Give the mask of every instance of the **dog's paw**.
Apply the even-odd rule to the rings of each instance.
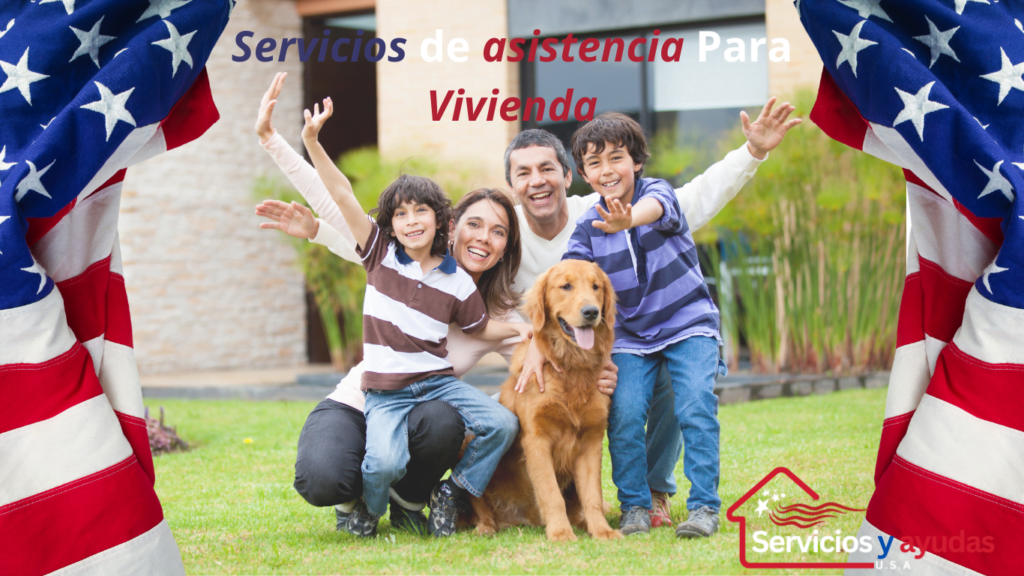
[[[594,532],[592,535],[595,539],[604,540],[611,540],[624,538],[622,534],[619,530],[613,530],[609,528]]]
[[[559,542],[567,542],[576,541],[577,537],[570,526],[567,526],[555,528],[549,526],[546,530],[547,536],[550,541]]]
[[[497,531],[496,527],[492,524],[478,524],[475,531],[478,536],[494,536]]]

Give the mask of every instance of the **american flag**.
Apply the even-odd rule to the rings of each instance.
[[[1024,212],[1018,198],[1024,187],[1024,6],[1016,0],[804,0],[796,2],[801,18],[825,65],[812,119],[834,139],[903,167],[906,176],[908,213],[907,273],[899,317],[897,343],[875,473],[876,486],[860,535],[896,538],[888,560],[902,561],[921,553],[900,551],[901,539],[935,537],[922,560],[910,560],[915,574],[1020,574],[1024,569],[1024,273]],[[877,553],[851,556],[850,561],[876,561]]]
[[[0,574],[36,575],[58,571],[103,574],[184,573],[182,561],[154,490],[154,471],[143,414],[142,394],[132,348],[132,332],[118,241],[118,204],[126,167],[193,140],[217,120],[204,65],[227,22],[232,4],[202,0],[21,0],[0,3],[0,315]]]

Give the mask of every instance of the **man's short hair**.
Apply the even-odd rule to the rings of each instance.
[[[567,153],[560,139],[550,132],[540,129],[529,129],[521,132],[514,138],[505,151],[504,160],[506,181],[511,187],[511,153],[516,150],[536,146],[547,147],[553,149],[563,170],[563,176],[567,176],[571,169]]]
[[[602,153],[607,143],[623,147],[627,150],[635,164],[641,165],[645,164],[650,155],[642,128],[636,121],[624,114],[617,112],[605,112],[581,127],[573,134],[571,144],[573,157],[578,171],[582,176],[584,172],[583,158],[588,153],[589,145],[593,143],[596,153]],[[643,175],[643,166],[636,173],[637,180]]]

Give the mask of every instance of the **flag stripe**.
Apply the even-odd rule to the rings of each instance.
[[[962,351],[979,360],[992,364],[1024,364],[1024,348],[1021,344],[1019,334],[1024,322],[1024,310],[1003,305],[992,301],[980,294],[978,285],[971,290],[967,299],[963,323],[953,340]]]
[[[884,420],[880,439],[874,479],[876,485],[880,480],[882,475],[896,454],[899,445],[905,436],[914,413],[913,411]]]
[[[115,411],[138,418],[142,418],[144,414],[143,398],[139,384],[139,374],[132,349],[114,342],[104,341],[101,336],[96,341],[100,346],[99,380],[103,390]]]
[[[945,348],[936,367],[936,371],[928,390],[928,394],[962,409],[974,416],[1024,433],[1024,396],[1020,395],[1021,386],[1024,381],[1024,364],[989,364],[976,359],[960,350],[954,342]],[[992,402],[991,398],[998,398],[999,402]]]
[[[0,311],[0,324],[3,328],[0,332],[0,365],[11,364],[39,364],[57,357],[71,349],[76,343],[75,336],[68,327],[62,298],[58,289],[52,289],[44,298],[28,305]]]
[[[126,290],[122,276],[110,272],[111,256],[93,264],[80,275],[56,284],[65,302],[68,318],[68,324],[79,340],[85,342],[106,334],[105,339],[131,347],[132,343],[131,326]]]
[[[118,183],[102,190],[83,200],[79,200],[74,209],[68,214],[34,245],[33,253],[48,274],[57,284],[72,279],[86,271],[92,264],[109,257],[116,239],[120,194],[122,184]]]
[[[951,203],[912,183],[907,183],[907,190],[910,212],[909,216],[920,257],[936,264],[948,274],[967,282],[974,282],[996,255],[998,248],[957,210]]]
[[[924,298],[921,275],[919,271],[907,276],[905,282],[899,310],[897,329],[897,348],[912,343],[922,341],[925,336],[924,307]]]
[[[886,419],[912,412],[917,406],[925,392],[931,376],[928,361],[925,342],[923,340],[900,347],[895,351],[887,392],[885,416]]]
[[[904,570],[908,563],[915,574],[922,572],[936,576],[982,576],[979,572],[960,566],[934,554],[926,554],[919,560],[914,557],[920,553],[916,551],[904,552],[901,548],[904,543],[899,537],[884,532],[865,520],[858,532],[858,539],[866,536],[874,544],[871,551],[863,552],[859,549],[848,556],[847,563],[862,562],[875,564],[881,561],[884,569]],[[846,569],[843,576],[878,576],[878,569]],[[888,552],[882,561],[877,557],[883,554],[879,539],[889,545]],[[919,562],[925,563],[923,568]]]
[[[973,286],[973,282],[959,279],[948,274],[938,265],[924,258],[920,258],[920,274],[923,302],[924,333],[944,342],[950,342],[962,322],[967,295]]]
[[[37,364],[17,364],[0,366],[0,395],[4,399],[0,404],[0,439],[2,434],[31,424],[49,419],[80,403],[103,393],[88,352],[84,347],[76,343],[69,351],[49,361]]]
[[[163,576],[185,576],[182,561],[172,534],[166,520],[162,520],[152,529],[128,541],[98,553],[51,573],[50,576],[121,575],[126,576],[159,574]],[[159,572],[155,571],[153,567],[159,567]]]

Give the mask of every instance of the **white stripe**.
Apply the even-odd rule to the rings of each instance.
[[[924,341],[930,376],[934,374],[938,358],[941,352],[948,343],[931,336],[926,333]]]
[[[90,351],[100,383],[113,409],[124,414],[140,418],[144,418],[144,409],[139,374],[132,349],[117,343],[105,341],[103,335],[82,344]]]
[[[70,408],[52,418],[0,434],[0,461],[4,462],[0,470],[0,506],[5,505],[76,480],[117,464],[132,455],[132,449],[124,436],[118,420],[105,396],[100,395]]]
[[[916,410],[927,388],[931,374],[928,361],[925,341],[919,341],[898,347],[895,352],[886,399],[885,418],[890,418],[911,412]]]
[[[447,335],[449,324],[438,321],[391,298],[375,290],[373,286],[367,285],[364,299],[363,314],[396,325],[404,334],[430,342],[438,342]]]
[[[115,173],[121,169],[154,156],[167,149],[158,122],[143,127],[134,129],[107,160],[78,196],[79,201],[89,195],[110,179]]]
[[[109,575],[134,576],[169,576],[184,575],[185,571],[178,547],[165,519],[153,528],[139,536],[51,573],[50,576],[105,576]]]
[[[81,201],[45,235],[33,247],[33,254],[54,281],[59,282],[76,277],[92,264],[111,255],[117,232],[121,184],[117,183]]]
[[[433,288],[441,291],[463,301],[475,292],[477,288],[471,277],[463,270],[457,266],[454,274],[447,274],[436,269],[432,270],[423,276],[421,265],[415,261],[405,264],[400,264],[397,258],[395,245],[393,243],[389,248],[389,253],[382,262],[382,266],[392,269],[402,276],[418,282],[422,282]]]
[[[950,479],[1017,503],[1024,505],[1024,433],[976,417],[953,405],[926,394],[911,421],[906,435],[896,451],[898,455],[917,466]]]
[[[981,574],[951,562],[933,553],[926,553],[920,559],[913,557],[921,552],[902,552],[899,548],[905,543],[893,536],[890,547],[884,559],[879,559],[884,553],[879,538],[880,536],[885,543],[890,544],[890,535],[880,530],[864,520],[857,535],[858,540],[866,536],[872,543],[872,549],[867,552],[857,551],[848,556],[847,563],[872,563],[883,562],[883,573],[888,572],[904,571],[915,576],[981,576]],[[845,576],[878,576],[880,570],[874,569],[846,569]],[[896,562],[892,569],[890,562]],[[918,535],[924,537],[928,535]]]
[[[992,301],[980,294],[976,286],[971,289],[967,299],[963,323],[954,336],[953,341],[965,353],[979,360],[993,364],[1011,363],[1016,364],[1024,364],[1024,338],[1021,334],[1021,326],[1024,326],[1024,310],[1003,305]]]
[[[906,274],[908,275],[920,271],[919,253],[913,229],[913,215],[910,206],[910,195],[907,194],[905,212],[907,221],[906,224],[906,251],[907,255],[906,260]]]
[[[937,264],[949,274],[968,282],[974,282],[995,257],[999,248],[974,226],[953,204],[938,197],[922,187],[908,182],[907,187],[908,200],[913,226],[912,231],[916,241],[916,247],[921,257]]]
[[[119,234],[115,234],[112,247],[111,256],[110,271],[120,275],[123,277],[124,273],[120,247],[119,242]]]
[[[104,346],[104,335],[100,335],[100,336],[81,343],[85,347],[91,358],[94,371],[98,376],[100,366],[103,358]]]
[[[68,351],[76,343],[76,338],[68,326],[64,309],[64,302],[59,291],[54,287],[48,295],[40,300],[24,306],[0,311],[0,366],[19,363],[36,364],[50,360]]]
[[[871,122],[870,126],[875,138],[865,138],[863,151],[888,161],[911,171],[947,201],[951,202],[952,198],[950,194],[896,129]]]
[[[408,353],[395,351],[391,347],[369,344],[364,344],[364,353],[365,371],[372,372],[398,374],[410,374],[447,369],[452,365],[446,360],[425,352]]]

